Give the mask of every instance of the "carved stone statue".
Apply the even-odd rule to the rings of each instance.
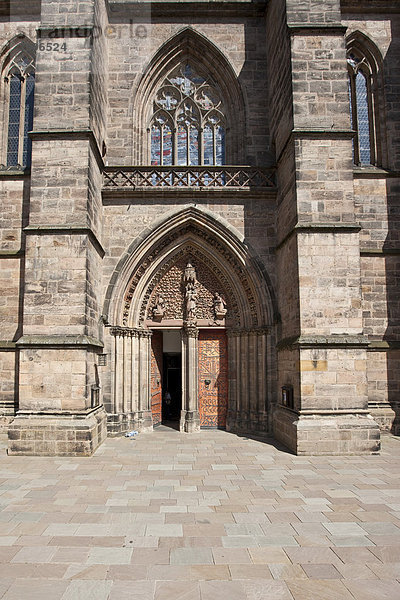
[[[195,288],[194,283],[188,283],[186,286],[185,296],[186,304],[186,319],[190,321],[195,321],[196,319],[195,311],[196,307],[196,301],[197,293]]]
[[[152,311],[153,315],[153,319],[156,321],[161,321],[164,315],[165,311],[165,303],[163,298],[160,293],[156,298],[155,303],[155,304]]]
[[[225,301],[218,292],[215,292],[214,297],[213,304],[214,302],[214,311],[216,320],[220,320],[224,318],[227,312],[226,303]]]

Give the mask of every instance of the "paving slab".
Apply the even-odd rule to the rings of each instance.
[[[122,437],[107,439],[91,458],[11,457],[5,453],[5,440],[0,438],[0,600],[81,600],[114,600],[128,596],[140,600],[271,600],[396,600],[400,599],[400,439],[384,435],[381,455],[338,457],[297,457],[266,440],[252,440],[221,431],[205,431],[190,436],[165,427],[153,434],[138,434],[134,444]]]

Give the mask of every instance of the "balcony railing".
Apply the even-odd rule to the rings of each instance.
[[[108,191],[125,191],[143,190],[148,188],[165,190],[172,189],[176,190],[181,189],[213,189],[236,190],[253,189],[258,191],[275,189],[275,173],[273,169],[267,169],[245,166],[135,166],[133,167],[106,167],[104,171],[103,190]]]

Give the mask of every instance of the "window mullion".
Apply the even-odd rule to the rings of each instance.
[[[203,133],[203,128],[199,126],[198,133],[198,147],[199,161],[199,165],[204,165],[204,152]]]
[[[160,165],[163,166],[163,158],[164,140],[164,128],[161,124],[160,129]]]
[[[216,155],[217,157],[216,148],[216,126],[214,125],[212,129],[213,135],[213,165],[216,165]]]
[[[376,150],[375,127],[375,123],[374,98],[373,98],[371,81],[372,77],[370,73],[366,78],[367,98],[369,125],[370,149],[370,161],[372,165],[376,164]]]
[[[360,163],[359,135],[357,112],[356,86],[356,73],[353,73],[350,78],[351,95],[352,115],[352,126],[355,133],[353,146],[354,154],[354,164],[359,165]]]
[[[173,129],[173,134],[172,132],[173,138],[173,164],[176,165],[178,164],[178,150],[177,131],[177,126],[175,125]]]
[[[26,97],[26,82],[27,78],[25,74],[25,76],[21,77],[21,84],[20,107],[20,120],[19,131],[18,154],[18,163],[22,165],[23,163],[24,138],[25,126]]]

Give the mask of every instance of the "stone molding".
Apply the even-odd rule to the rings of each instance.
[[[95,29],[92,25],[83,24],[81,25],[71,26],[67,25],[53,26],[39,26],[36,31],[39,39],[48,38],[52,39],[69,38],[91,38]]]
[[[311,127],[307,128],[295,128],[290,131],[282,144],[280,153],[276,161],[276,165],[279,165],[285,154],[288,148],[290,143],[297,139],[353,139],[355,135],[355,131],[351,129],[331,128],[322,128],[324,127],[314,128]]]
[[[303,348],[352,348],[363,349],[367,348],[369,344],[368,340],[365,336],[361,335],[331,334],[333,335],[320,336],[304,335],[294,336],[280,340],[277,344],[277,350],[280,351],[288,349]]]
[[[381,256],[400,255],[400,249],[398,248],[364,248],[360,250],[360,255],[363,256]]]
[[[314,36],[319,34],[344,36],[347,30],[347,26],[340,23],[288,23],[287,25],[290,36],[297,35],[309,35]]]
[[[16,342],[7,340],[0,340],[0,351],[15,351],[16,347]]]
[[[140,2],[134,1],[108,0],[109,8],[112,15],[115,16],[119,14],[126,17],[127,9],[132,17],[143,17],[143,14],[146,9],[150,12],[152,17],[170,17],[172,12],[178,14],[180,18],[184,16],[191,17],[194,15],[208,18],[212,16],[253,17],[263,17],[265,13],[267,4],[266,0],[257,0],[254,2],[247,0],[236,0],[232,1],[216,0],[202,0],[200,3],[192,0],[176,0],[152,2],[148,1]]]
[[[291,135],[293,139],[300,138],[323,139],[351,139],[355,136],[355,131],[351,129],[327,128],[311,128],[296,128],[291,131]]]
[[[25,167],[27,168],[22,167],[18,168],[17,166],[13,166],[7,167],[3,165],[0,168],[0,178],[17,179],[23,179],[30,176],[31,171],[30,167]]]
[[[379,179],[396,178],[400,178],[400,171],[396,171],[384,169],[377,167],[367,166],[363,167],[361,166],[357,166],[353,168],[353,177],[356,179]]]
[[[103,342],[93,337],[85,335],[81,335],[23,335],[16,343],[16,347],[21,348],[41,347],[62,348],[93,348],[97,350],[104,347]]]
[[[105,250],[94,231],[90,227],[77,224],[53,225],[42,224],[44,225],[28,225],[23,230],[26,234],[41,235],[87,235],[89,239],[101,258],[103,258],[105,254]]]
[[[0,250],[0,258],[3,259],[12,258],[10,259],[19,258],[23,256],[24,256],[24,252],[21,248],[17,250]]]
[[[400,13],[400,5],[398,0],[341,0],[341,11],[344,13],[359,13],[363,14],[374,13],[380,14],[385,13],[393,13],[395,14]]]
[[[48,139],[55,140],[63,140],[67,138],[75,140],[88,140],[92,149],[100,170],[103,171],[105,167],[101,150],[93,130],[89,129],[69,129],[66,128],[62,129],[34,130],[28,133],[32,140],[44,140]]]
[[[326,223],[298,222],[275,247],[276,252],[283,247],[286,243],[294,234],[305,233],[307,234],[312,233],[336,233],[347,234],[358,233],[362,228],[360,224],[356,223]]]
[[[367,351],[372,352],[383,352],[395,350],[400,350],[400,341],[394,341],[396,340],[390,341],[382,340],[380,341],[370,341],[367,348]]]

